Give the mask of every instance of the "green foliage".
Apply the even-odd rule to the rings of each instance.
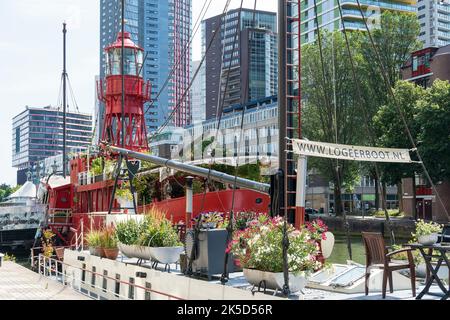
[[[182,246],[182,244],[179,240],[179,236],[172,225],[171,221],[165,218],[157,218],[150,215],[146,215],[144,219],[142,228],[142,232],[139,236],[137,244],[142,246],[159,247],[167,247]]]
[[[415,121],[415,116],[417,113],[417,103],[424,95],[426,91],[421,87],[417,86],[412,83],[404,81],[398,81],[394,89],[394,93],[396,98],[396,102],[390,100],[388,104],[381,107],[373,119],[374,125],[378,131],[378,144],[380,147],[395,148],[411,148],[411,144],[404,130],[404,124],[399,114],[396,103],[399,105],[406,119],[405,119],[414,137],[417,136],[418,128]],[[413,176],[418,167],[411,164],[400,164],[391,163],[383,165],[383,170],[385,174],[384,179],[387,183],[394,184],[400,182],[402,178]]]
[[[0,187],[0,202],[2,202],[6,200],[6,198],[7,198],[21,187],[20,185],[15,186],[17,187],[12,187],[6,184],[1,184]]]
[[[412,135],[433,180],[437,182],[450,179],[450,134],[450,127],[447,122],[450,117],[450,82],[437,80],[427,90],[406,81],[398,81],[394,89],[397,103],[401,108]],[[412,148],[411,144],[404,130],[404,126],[400,115],[394,102],[390,101],[387,105],[381,107],[373,121],[379,129],[379,145],[385,147]],[[389,183],[397,183],[404,177],[412,177],[416,172],[420,172],[420,166],[411,164],[387,164],[383,166],[385,173],[385,181]],[[418,160],[413,153],[413,160]]]
[[[10,254],[6,253],[3,258],[3,262],[4,261],[16,262],[16,258],[13,254],[9,255]]]
[[[416,226],[415,233],[412,233],[413,239],[417,239],[421,236],[426,236],[434,233],[438,233],[442,232],[443,227],[444,226],[433,222],[426,222],[420,219],[416,222]]]
[[[115,229],[111,227],[105,229],[100,232],[100,245],[102,248],[109,249],[116,249],[117,247],[117,235]]]
[[[153,174],[147,173],[149,174],[142,174],[135,177],[133,181],[134,186],[138,195],[138,200],[140,205],[146,204],[150,204],[154,199],[161,199],[161,193],[159,179],[159,173],[151,173]]]
[[[117,223],[116,228],[116,233],[118,241],[126,245],[132,245],[136,244],[142,231],[142,224],[141,224],[135,221],[137,220],[132,219],[128,219],[128,220],[121,222]]]
[[[419,111],[416,118],[417,123],[417,127],[421,127],[418,131],[418,140],[420,141],[419,150],[432,178],[437,182],[450,179],[450,83],[447,81],[436,80],[431,88],[427,90],[427,94],[417,104]]]
[[[390,217],[393,217],[400,218],[404,216],[404,212],[401,212],[397,209],[390,209],[388,210],[387,210]],[[376,210],[373,215],[376,217],[383,218],[385,217],[385,211],[383,210]]]
[[[86,236],[86,241],[88,246],[91,247],[100,247],[101,245],[101,232],[97,230],[91,230]]]
[[[116,198],[120,198],[128,200],[132,200],[133,198],[132,194],[130,190],[130,186],[129,182],[126,182],[122,184],[121,187],[116,190]]]
[[[119,222],[116,227],[117,238],[119,242],[128,245],[136,245],[156,247],[166,247],[181,246],[182,244],[179,240],[178,234],[172,225],[171,221],[165,218],[164,214],[159,212],[151,212],[145,215],[143,221],[139,222],[133,219],[130,219],[123,222]]]
[[[91,163],[91,166],[90,170],[92,174],[96,176],[104,174],[103,173],[103,159],[100,157],[93,159]]]

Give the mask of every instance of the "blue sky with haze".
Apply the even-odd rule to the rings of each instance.
[[[81,112],[93,112],[96,98],[95,89],[95,78],[99,69],[99,0],[0,0],[0,76],[0,96],[2,100],[0,118],[0,149],[2,153],[0,160],[0,183],[16,184],[16,169],[12,167],[12,118],[23,110],[25,106],[56,106],[58,99],[62,69],[62,24],[65,20],[68,25],[68,74]],[[206,18],[222,13],[226,0],[214,0],[206,15]],[[257,8],[261,10],[277,11],[277,0],[258,1]],[[193,60],[201,59],[200,28],[193,42]],[[193,24],[196,20],[204,3],[203,0],[193,0]],[[244,0],[244,7],[253,8],[254,0]],[[232,0],[230,8],[237,8],[240,4],[240,0]]]

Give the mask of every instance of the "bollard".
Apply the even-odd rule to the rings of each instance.
[[[0,253],[0,268],[2,266],[3,258],[4,258],[4,254]]]
[[[191,220],[193,212],[193,182],[194,178],[190,176],[186,178],[186,211],[185,215],[186,223],[186,229],[190,229],[192,225]]]

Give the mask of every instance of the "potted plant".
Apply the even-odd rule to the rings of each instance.
[[[98,157],[100,158],[96,158],[92,161],[90,170],[92,175],[94,178],[94,182],[99,182],[102,180],[103,176],[103,169],[102,158]]]
[[[207,213],[200,213],[197,217],[193,219],[195,224],[197,224],[198,220],[200,220],[200,227],[204,229],[214,229],[218,227],[218,225],[223,223],[224,221],[224,214],[219,212],[209,212]]]
[[[233,225],[235,230],[245,230],[248,226],[249,223],[254,220],[257,220],[260,215],[262,215],[262,213],[258,213],[251,211],[244,211],[242,212],[237,212],[234,214]]]
[[[112,260],[116,260],[118,255],[119,251],[117,243],[117,238],[116,233],[114,228],[110,227],[108,227],[101,232],[100,240],[102,249],[103,249],[104,255],[107,258]]]
[[[251,221],[246,229],[235,233],[232,240],[229,244],[227,251],[233,253],[243,268],[245,276],[248,282],[254,285],[259,285],[261,281],[265,281],[266,287],[275,290],[282,289],[284,284],[283,263],[283,250],[282,246],[284,222],[281,217],[270,218],[265,216],[261,216],[256,220]],[[290,245],[288,251],[289,286],[292,292],[301,291],[306,285],[308,276],[322,267],[322,263],[318,259],[320,253],[320,249],[316,239],[319,235],[311,232],[308,228],[304,228],[297,230],[290,224],[287,231]]]
[[[116,233],[118,241],[118,247],[121,252],[126,256],[130,258],[137,257],[136,254],[137,250],[136,245],[140,236],[142,227],[143,224],[138,222],[134,219],[126,219],[128,220],[117,223],[116,228]]]
[[[122,187],[116,190],[116,198],[122,208],[133,208],[133,199],[132,194],[129,188],[129,184],[123,184]]]
[[[87,244],[89,247],[89,251],[91,255],[98,256],[102,256],[101,241],[101,232],[97,230],[91,230],[86,236],[86,240]]]
[[[416,233],[412,233],[412,235],[420,244],[427,245],[431,245],[435,244],[438,240],[438,233],[442,232],[443,226],[439,224],[432,222],[428,222],[428,223],[423,220],[419,219],[415,224],[416,225],[415,232]]]
[[[150,256],[153,261],[165,264],[169,264],[177,262],[180,258],[180,254],[184,251],[184,247],[180,240],[178,234],[172,225],[171,221],[167,219],[163,213],[153,210],[152,214],[147,214],[144,218],[142,229],[142,232],[137,241],[138,246],[149,247]]]

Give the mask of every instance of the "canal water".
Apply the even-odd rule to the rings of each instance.
[[[335,236],[335,244],[331,257],[326,261],[333,263],[346,264],[346,260],[350,260],[348,249],[347,240],[347,236],[339,234]],[[361,236],[350,236],[351,247],[352,255],[352,261],[365,265],[365,251]],[[396,243],[400,245],[408,242],[410,239],[396,239]],[[390,239],[386,237],[385,242],[387,246],[390,245]]]

